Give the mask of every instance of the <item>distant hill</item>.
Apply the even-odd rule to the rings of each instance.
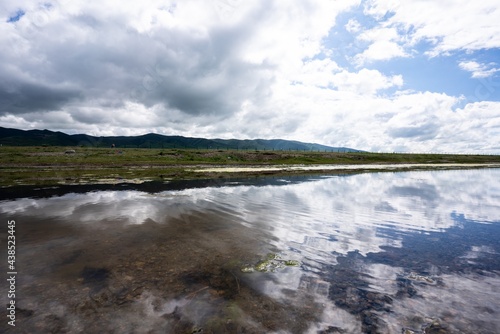
[[[137,136],[117,136],[97,137],[84,134],[69,135],[62,132],[56,132],[48,130],[23,130],[0,127],[0,144],[8,146],[77,146],[110,147],[114,144],[116,147],[131,148],[180,148],[203,149],[231,149],[254,150],[285,150],[308,151],[349,152],[360,152],[362,151],[344,147],[334,147],[317,144],[278,139],[265,140],[263,139],[245,140],[231,139],[215,139],[195,138],[179,136],[168,136],[150,133],[145,135]]]

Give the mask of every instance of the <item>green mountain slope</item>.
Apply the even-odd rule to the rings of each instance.
[[[361,152],[358,150],[342,147],[334,147],[317,144],[278,139],[265,140],[263,139],[245,140],[231,139],[215,139],[195,138],[179,136],[168,136],[150,133],[145,135],[137,136],[117,136],[99,137],[82,134],[70,135],[60,132],[56,132],[48,130],[22,130],[0,127],[0,144],[8,146],[39,146],[43,145],[54,146],[79,146],[102,147],[110,147],[113,145],[124,148],[128,147],[141,148],[178,148],[201,149],[230,149],[253,150],[285,150],[308,151]]]

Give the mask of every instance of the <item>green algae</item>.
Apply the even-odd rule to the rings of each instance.
[[[264,260],[259,261],[256,265],[252,266],[245,266],[240,269],[244,273],[251,273],[256,271],[259,272],[275,272],[284,268],[293,266],[296,267],[300,266],[300,262],[296,260],[288,259],[283,259],[280,254],[269,253]]]
[[[296,260],[287,260],[283,263],[287,266],[300,266],[300,262]]]

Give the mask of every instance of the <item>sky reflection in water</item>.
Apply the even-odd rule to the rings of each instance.
[[[500,169],[485,170],[389,173],[373,173],[315,178],[300,183],[284,178],[279,185],[224,185],[217,187],[168,191],[153,194],[137,191],[100,191],[38,199],[24,198],[0,202],[0,214],[4,220],[15,219],[18,226],[19,299],[20,327],[68,331],[88,331],[99,325],[101,329],[146,333],[150,330],[161,330],[172,333],[200,329],[210,332],[257,332],[401,333],[404,328],[413,331],[433,330],[445,333],[495,333],[500,331],[500,259]],[[280,258],[300,261],[300,267],[277,268],[275,272],[242,273],[239,269],[263,261],[268,253],[279,254]]]

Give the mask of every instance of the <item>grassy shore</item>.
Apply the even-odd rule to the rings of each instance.
[[[123,180],[130,182],[141,182],[145,180],[166,180],[170,179],[224,177],[224,173],[195,172],[192,170],[212,166],[262,166],[285,165],[379,164],[447,164],[451,163],[500,164],[500,155],[462,155],[428,154],[370,153],[307,152],[289,151],[264,151],[169,149],[98,148],[40,147],[4,147],[0,148],[0,186],[6,186],[24,184],[46,184],[109,182],[116,182]],[[260,172],[250,173],[246,172],[245,175],[255,175],[268,174],[271,172]],[[299,171],[280,172],[281,174],[304,173]]]

